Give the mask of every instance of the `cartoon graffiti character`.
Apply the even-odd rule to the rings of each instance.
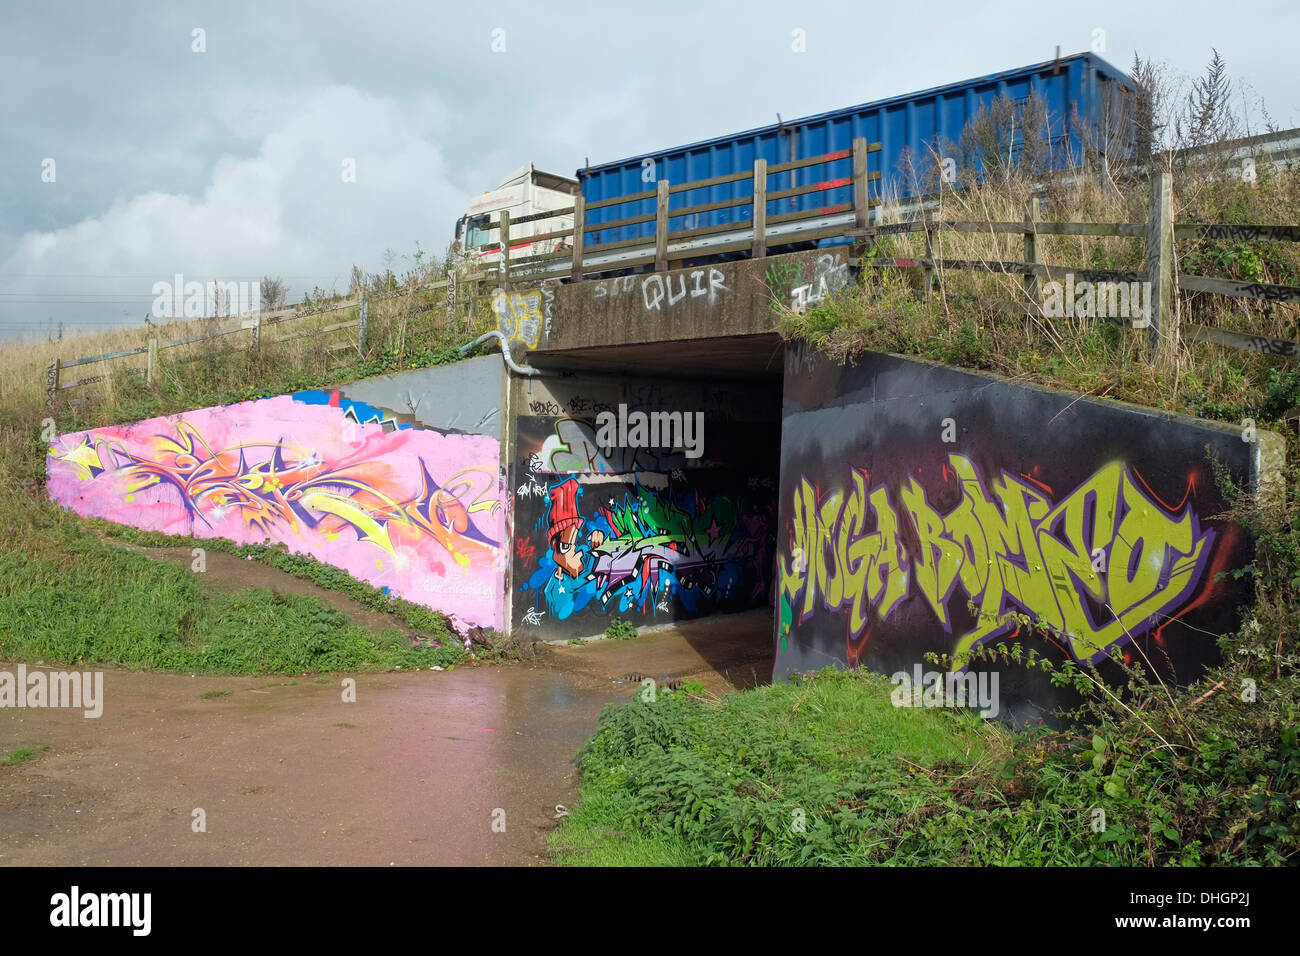
[[[543,591],[556,618],[563,619],[586,606],[597,593],[599,587],[595,572],[595,550],[604,543],[605,537],[601,530],[592,530],[585,544],[580,541],[584,522],[577,509],[578,483],[573,477],[549,488],[548,539],[552,557],[557,568],[549,576]]]
[[[536,525],[546,535],[547,547],[522,590],[541,592],[553,620],[563,620],[587,608],[622,614],[696,614],[721,605],[743,607],[748,599],[760,600],[766,591],[766,568],[772,556],[760,542],[772,516],[755,511],[742,500],[719,495],[710,500],[702,491],[683,486],[652,490],[635,480],[594,503],[587,515],[578,510],[583,491],[578,477],[564,476],[548,487],[546,511]]]

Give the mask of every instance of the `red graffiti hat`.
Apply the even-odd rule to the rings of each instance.
[[[582,524],[582,519],[578,512],[576,504],[578,485],[576,479],[570,478],[557,485],[551,487],[548,492],[550,503],[548,515],[549,527],[548,537],[552,539],[569,527]]]

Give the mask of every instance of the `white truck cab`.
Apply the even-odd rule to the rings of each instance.
[[[530,237],[573,227],[573,214],[517,224],[513,220],[545,211],[570,207],[579,190],[578,180],[538,170],[531,162],[509,175],[495,190],[485,192],[471,202],[465,215],[457,220],[454,237],[456,249],[470,269],[501,262],[499,223],[502,211],[508,211],[512,222],[510,230],[511,259],[559,251],[569,246],[568,237],[554,237],[533,242]],[[492,245],[491,249],[479,249],[484,245]]]

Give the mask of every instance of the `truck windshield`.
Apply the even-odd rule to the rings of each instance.
[[[491,225],[487,213],[468,220],[466,227],[466,250],[473,249],[479,246],[487,244],[490,240],[490,231]]]

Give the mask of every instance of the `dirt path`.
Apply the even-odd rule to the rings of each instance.
[[[256,587],[286,594],[314,597],[350,617],[358,625],[374,631],[395,629],[409,636],[415,632],[398,618],[370,609],[339,591],[328,589],[265,564],[213,549],[206,549],[204,556],[206,570],[197,576],[206,589],[239,590]],[[186,547],[170,547],[150,548],[124,544],[116,540],[106,539],[113,546],[142,553],[156,560],[163,560],[189,568],[193,561],[192,550]]]
[[[545,835],[555,824],[555,805],[572,803],[577,787],[572,757],[590,735],[605,702],[630,697],[631,689],[599,688],[543,666],[495,665],[436,672],[359,675],[355,703],[343,703],[339,674],[325,682],[106,671],[104,716],[87,720],[80,711],[0,709],[0,751],[45,744],[50,748],[33,761],[0,768],[0,865],[80,864],[529,865],[544,861]],[[194,808],[206,811],[206,833],[191,830]],[[505,832],[493,830],[498,811],[504,811]],[[202,693],[229,689],[226,695],[204,700]]]
[[[624,640],[548,649],[536,662],[462,667],[453,671],[356,675],[356,701],[343,702],[343,675],[257,678],[105,671],[103,716],[87,720],[81,710],[0,708],[0,756],[18,748],[47,747],[35,759],[0,768],[0,865],[534,865],[545,862],[545,835],[557,825],[556,805],[574,803],[578,779],[572,758],[595,730],[603,705],[632,698],[643,675],[664,683],[696,679],[715,692],[752,686],[771,677],[771,615],[766,611],[710,618]],[[237,589],[255,586],[318,597],[370,629],[409,628],[340,594],[224,552],[208,551],[204,586]],[[189,565],[188,548],[136,549],[155,557]],[[192,830],[196,808],[205,811],[206,832]],[[17,665],[0,662],[0,671],[16,672]]]

